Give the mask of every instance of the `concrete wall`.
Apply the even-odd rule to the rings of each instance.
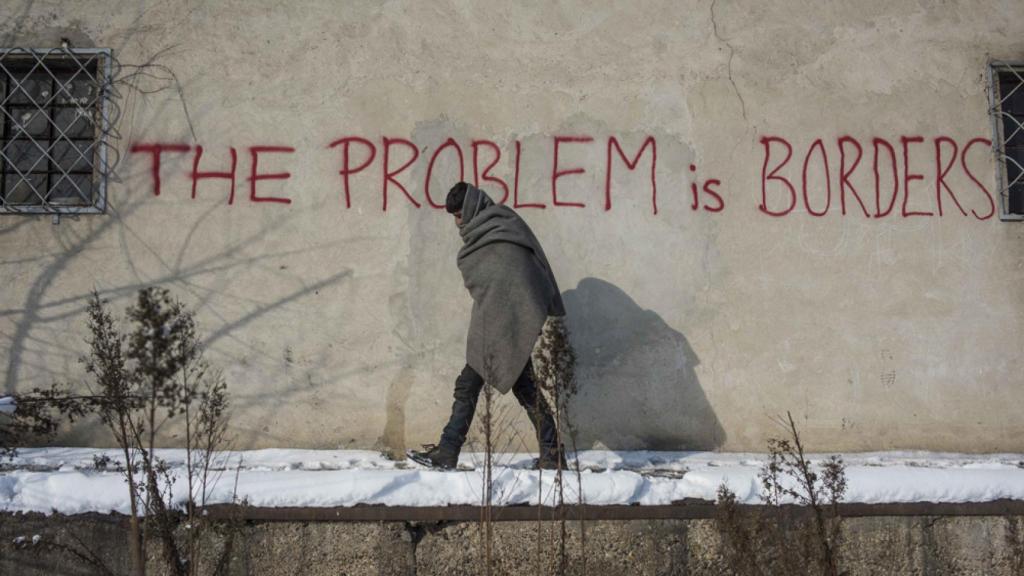
[[[791,410],[814,450],[853,450],[910,447],[963,451],[1024,450],[1024,386],[1017,356],[1024,347],[1024,227],[992,217],[995,175],[990,147],[985,74],[988,59],[1024,60],[1024,5],[1017,1],[745,2],[543,3],[517,9],[503,2],[191,2],[129,3],[7,2],[0,33],[4,45],[54,46],[65,36],[76,46],[112,47],[120,64],[117,168],[106,215],[61,219],[0,215],[0,316],[5,392],[81,376],[85,300],[94,287],[122,309],[141,285],[166,285],[197,310],[213,362],[225,370],[235,402],[234,427],[239,446],[402,447],[436,440],[450,407],[452,383],[462,365],[470,302],[453,261],[460,241],[450,217],[432,207],[459,176],[458,145],[466,173],[499,199],[507,185],[518,208],[545,246],[562,288],[580,360],[580,420],[583,446],[756,450],[779,431],[772,418]],[[343,184],[344,138],[365,137],[375,149],[373,161]],[[204,147],[199,171],[228,170],[232,146],[238,155],[233,204],[227,180],[201,179],[193,200],[190,174],[198,145]],[[149,144],[185,144],[190,152],[162,154],[160,196],[155,195]],[[58,442],[108,443],[99,426],[85,424]],[[258,153],[258,174],[289,172],[289,179],[250,179],[259,146],[284,146],[295,151]],[[367,159],[368,145],[348,143],[350,169]],[[527,431],[525,416],[506,398],[517,429]],[[879,198],[876,206],[874,138],[893,146],[878,145]]]
[[[337,574],[390,576],[483,574],[481,524],[471,523],[349,522],[254,522],[236,528],[226,574],[309,575]],[[924,517],[844,518],[843,539],[839,551],[840,568],[848,575],[958,576],[962,575],[1015,576],[1024,568],[1023,522],[1020,516]],[[569,522],[567,544],[568,574],[607,575],[730,575],[722,546],[722,538],[713,520],[653,520],[589,521],[586,525],[586,570],[582,562],[579,523]],[[5,514],[0,517],[0,570],[25,576],[48,574],[103,574],[67,552],[68,548],[97,555],[113,573],[128,574],[129,562],[126,552],[127,527],[124,517],[89,515],[67,517],[15,516]],[[558,522],[498,522],[493,525],[493,574],[556,574]],[[224,549],[225,537],[207,530],[198,561],[201,573],[212,573]],[[165,574],[156,544],[150,548],[150,573]],[[536,550],[538,527],[547,546],[540,556],[540,570]],[[797,543],[785,554],[797,557]],[[25,542],[19,546],[13,543],[19,535]],[[32,536],[39,535],[39,542],[32,546]]]

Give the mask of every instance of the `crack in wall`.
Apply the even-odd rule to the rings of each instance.
[[[713,33],[717,40],[726,46],[729,51],[729,55],[727,63],[727,77],[734,90],[737,97],[740,103],[741,107],[742,116],[744,120],[748,120],[745,101],[733,77],[732,70],[732,62],[735,54],[735,50],[731,43],[721,36],[718,30],[718,26],[714,11],[717,0],[712,0],[710,7],[710,19],[713,26]]]

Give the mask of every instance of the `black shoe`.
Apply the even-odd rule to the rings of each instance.
[[[533,459],[532,468],[536,470],[542,469],[553,470],[560,469],[564,471],[568,471],[568,466],[564,456],[564,452],[559,450],[551,450],[543,452],[540,457]]]
[[[424,451],[408,450],[407,454],[409,458],[416,462],[429,467],[446,470],[450,470],[456,468],[458,460],[458,452],[443,445],[423,444]]]

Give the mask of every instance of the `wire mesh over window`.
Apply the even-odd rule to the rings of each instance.
[[[991,101],[990,112],[993,122],[993,146],[996,154],[998,174],[997,178],[1001,200],[1001,217],[1006,220],[1024,220],[1024,64],[993,62],[990,67],[990,95]]]
[[[101,212],[105,209],[107,162],[104,137],[108,128],[106,111],[110,71],[110,51],[105,49],[74,49],[64,47],[50,49],[0,48],[0,188],[0,213],[78,213]]]

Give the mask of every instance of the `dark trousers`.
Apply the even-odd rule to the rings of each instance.
[[[450,419],[442,434],[440,443],[454,449],[457,453],[461,449],[473,419],[479,394],[484,384],[484,378],[467,364],[455,381],[454,398]],[[517,400],[526,411],[535,429],[539,434],[539,442],[542,453],[552,453],[556,449],[557,439],[555,424],[545,398],[539,394],[533,378],[532,361],[528,360],[512,389]]]

